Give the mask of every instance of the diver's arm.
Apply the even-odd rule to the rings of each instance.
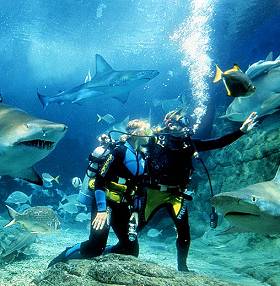
[[[244,131],[238,130],[237,131],[215,139],[203,140],[196,139],[192,139],[194,145],[196,149],[196,151],[200,152],[201,151],[205,151],[217,149],[222,148],[232,143],[238,139],[243,135],[246,133],[242,132]]]
[[[196,151],[204,151],[216,149],[224,147],[230,144],[238,139],[244,134],[253,129],[257,122],[256,120],[258,116],[256,112],[252,112],[246,119],[243,123],[239,130],[232,133],[216,139],[204,140],[193,140],[193,143],[196,148]]]
[[[103,164],[99,172],[97,173],[95,181],[95,188],[94,193],[97,211],[97,212],[96,216],[92,222],[92,225],[95,230],[99,230],[103,229],[108,217],[107,210],[106,195],[105,186],[107,181],[110,180],[111,173],[110,171],[112,168],[117,156],[116,157],[117,153],[113,151],[113,152],[108,155],[106,160]]]

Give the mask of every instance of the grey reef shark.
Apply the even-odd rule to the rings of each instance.
[[[280,234],[280,166],[275,176],[272,180],[250,185],[237,191],[225,192],[215,195],[212,199],[212,204],[221,212],[231,225],[231,230],[229,229],[230,232],[252,232],[264,234]]]
[[[18,108],[1,103],[0,106],[0,175],[8,175],[12,177],[23,179],[35,184],[42,185],[43,183],[41,178],[34,169],[33,165],[37,162],[46,157],[49,153],[53,151],[57,143],[62,139],[66,132],[67,126],[63,124],[60,124],[37,118],[29,114]]]
[[[65,102],[78,103],[88,98],[94,98],[95,100],[107,98],[113,98],[118,100],[123,103],[127,101],[130,90],[131,91],[137,87],[148,82],[160,73],[156,70],[138,70],[116,71],[107,63],[101,55],[96,54],[96,72],[93,78],[91,78],[90,73],[87,75],[84,83],[69,90],[59,92],[58,94],[52,96],[42,95],[37,90],[37,95],[44,108],[45,108],[52,103],[64,104]]]

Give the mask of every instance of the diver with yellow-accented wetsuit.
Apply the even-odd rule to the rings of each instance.
[[[91,205],[92,219],[92,225],[89,238],[88,240],[67,248],[59,255],[50,262],[49,267],[59,262],[77,258],[89,258],[101,255],[104,251],[106,246],[109,233],[110,226],[112,227],[119,241],[115,246],[111,247],[109,252],[138,256],[139,250],[138,239],[131,240],[129,236],[129,221],[132,214],[136,217],[139,210],[137,188],[144,171],[144,159],[141,152],[138,151],[138,147],[147,143],[147,137],[141,137],[149,133],[149,123],[139,120],[131,120],[127,126],[127,131],[130,135],[118,143],[106,142],[111,145],[110,148],[105,148],[106,144],[94,150],[88,170],[89,179],[88,182],[89,189],[85,190],[83,194],[88,198],[92,197]]]
[[[139,226],[139,231],[144,227],[156,211],[163,207],[166,207],[177,229],[177,238],[176,242],[177,252],[177,265],[179,271],[188,271],[187,263],[187,259],[190,243],[190,230],[188,216],[187,203],[191,198],[186,191],[193,171],[192,162],[192,158],[197,152],[218,149],[230,144],[239,138],[255,125],[256,113],[252,113],[243,124],[240,129],[232,133],[216,139],[204,140],[196,139],[192,139],[189,131],[184,119],[182,112],[177,110],[167,113],[164,119],[164,128],[155,131],[149,142],[145,147],[146,151],[146,169],[142,184],[144,189],[145,201]]]

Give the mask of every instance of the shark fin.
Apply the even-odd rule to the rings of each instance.
[[[276,57],[275,61],[279,61],[280,59],[280,53],[277,58]]]
[[[265,60],[266,61],[273,61],[273,52],[271,51],[267,56]]]
[[[17,216],[20,214],[12,208],[10,206],[6,205],[9,215],[10,216],[12,220],[4,226],[4,228],[8,227],[16,223],[16,216]]]
[[[46,109],[47,105],[48,107],[49,101],[49,97],[41,94],[39,92],[37,88],[37,95],[40,101],[43,106],[43,109]]]
[[[275,177],[273,179],[274,182],[280,184],[280,166],[279,166],[276,173]]]
[[[123,94],[116,96],[112,97],[117,100],[123,104],[125,104],[126,103],[128,99],[129,93],[127,93]]]
[[[240,65],[234,64],[232,70],[237,71],[241,70],[239,66]]]
[[[108,64],[102,56],[98,54],[96,54],[96,75],[103,73],[113,72],[111,71],[113,71],[112,67]]]
[[[27,181],[34,184],[41,186],[43,185],[43,182],[41,178],[38,174],[34,169],[35,168],[31,167],[30,168],[22,170],[21,170],[17,173],[9,174],[13,177],[16,177]]]
[[[218,66],[217,64],[216,67],[216,72],[215,77],[213,81],[213,83],[215,83],[221,80],[223,72],[222,71]]]

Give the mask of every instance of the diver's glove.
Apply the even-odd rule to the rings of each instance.
[[[246,133],[252,129],[258,122],[256,120],[257,116],[258,118],[257,112],[252,112],[246,120],[245,120],[240,128],[241,131],[245,133]]]

